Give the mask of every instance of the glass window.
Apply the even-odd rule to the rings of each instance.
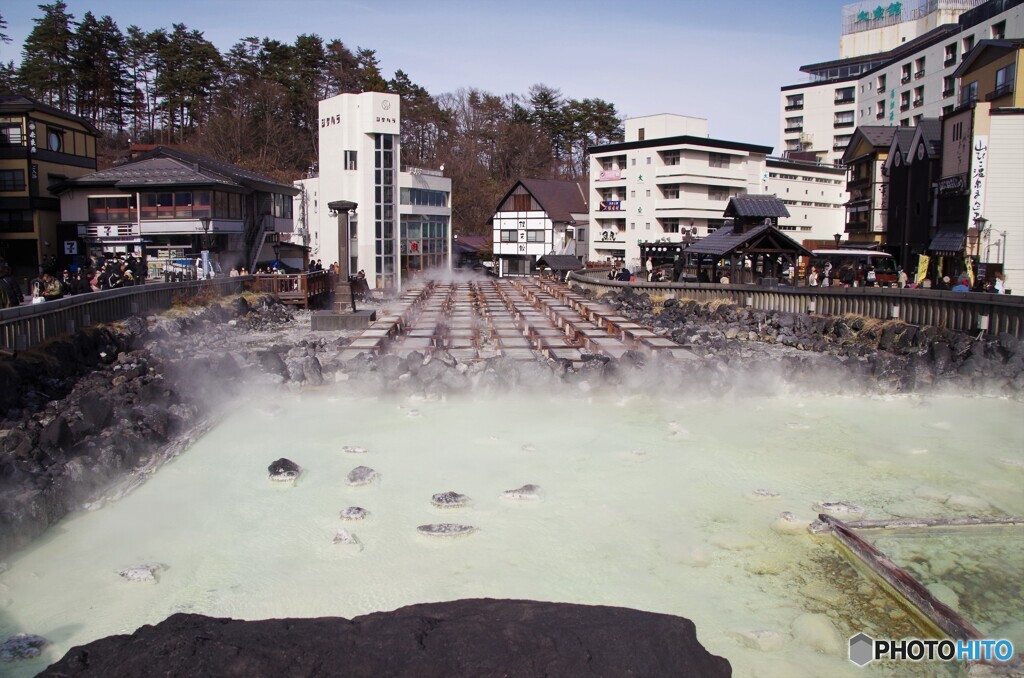
[[[0,191],[24,191],[26,187],[24,170],[20,169],[13,169],[11,170],[0,170]]]
[[[527,234],[527,242],[544,242],[545,240],[544,236],[546,231],[540,230],[528,230],[526,236]]]
[[[24,140],[23,130],[19,122],[14,124],[0,124],[0,145],[24,145]]]
[[[344,169],[352,171],[357,170],[357,151],[350,151],[346,150],[344,153]]]

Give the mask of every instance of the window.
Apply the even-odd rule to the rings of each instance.
[[[26,187],[25,182],[25,174],[24,170],[18,169],[12,170],[0,170],[0,191],[24,191]]]
[[[996,71],[995,82],[995,89],[989,97],[989,100],[997,98],[1013,92],[1015,77],[1015,66],[1011,64]]]
[[[1005,20],[999,22],[992,25],[991,30],[991,36],[993,40],[1004,40],[1006,31],[1006,24]]]
[[[500,230],[500,242],[505,243],[516,243],[516,230]]]
[[[915,60],[914,75],[914,79],[922,79],[925,75],[925,57],[921,57]]]
[[[0,125],[0,146],[17,145],[24,145],[24,136],[20,123],[13,124],[4,124]]]
[[[884,118],[885,112],[885,101],[880,101],[876,103],[875,110],[875,118],[880,119]]]
[[[853,111],[846,111],[842,112],[836,112],[834,116],[834,128],[853,127],[855,123],[855,116]]]
[[[49,128],[47,135],[47,149],[54,152],[60,152],[63,150],[64,142],[64,134],[63,130]]]
[[[946,67],[953,65],[956,61],[957,55],[957,44],[955,42],[945,46],[944,59],[943,65]]]
[[[353,151],[345,150],[344,153],[344,170],[357,170],[357,151]]]
[[[803,108],[804,104],[804,94],[799,94],[795,95],[787,95],[785,110],[799,110]]]
[[[855,99],[855,87],[845,87],[843,88],[839,88],[835,90],[835,94],[834,103],[839,104],[852,103]]]
[[[661,187],[662,193],[664,198],[669,199],[678,199],[680,196],[680,187],[678,184],[662,185]]]
[[[924,102],[924,86],[921,86],[914,88],[913,97],[913,106],[916,108],[922,106]]]
[[[963,105],[977,101],[978,97],[977,91],[978,91],[978,81],[973,81],[964,86],[961,87],[961,105]]]
[[[725,225],[725,219],[709,219],[707,225],[707,230],[708,234],[712,233],[721,228]]]
[[[545,242],[545,230],[528,230],[526,233],[526,241],[535,243],[540,242]]]
[[[966,36],[962,41],[962,53],[961,60],[965,59],[971,49],[973,49],[975,42],[975,36]]]
[[[877,78],[877,84],[876,93],[884,93],[886,89],[886,74],[880,74]]]
[[[911,65],[910,63],[902,65],[901,70],[901,84],[907,84],[911,79]]]
[[[630,222],[630,230],[635,230],[635,222]]]
[[[659,219],[662,229],[665,233],[679,233],[679,218],[664,218],[663,219]]]
[[[729,190],[727,187],[713,186],[708,186],[708,199],[714,201],[725,201],[729,199]]]
[[[916,127],[920,123],[923,118],[923,114],[918,114],[913,117],[913,123]]]
[[[279,194],[274,194],[272,212],[274,217],[279,218],[288,219],[292,219],[292,200],[290,196]],[[202,196],[201,194],[197,194],[197,204]],[[203,206],[198,204],[196,206],[201,208]],[[201,211],[197,209],[196,212]]]
[[[652,158],[651,156],[647,156],[646,159],[646,163],[647,165],[651,165],[652,163]]]
[[[636,192],[635,190],[631,190],[630,193],[630,197],[632,198],[636,198]]]
[[[790,117],[786,118],[785,133],[792,133],[801,132],[803,129],[803,116],[798,117]]]
[[[33,214],[31,210],[0,210],[0,232],[32,232],[34,229],[33,218]]]
[[[901,118],[899,121],[899,126],[904,127],[908,127],[910,124],[910,119],[908,118]]]
[[[631,166],[635,166],[636,164],[636,158],[632,158],[631,161]]]
[[[716,153],[709,153],[709,166],[713,168],[729,168],[730,164],[730,156]]]
[[[955,89],[955,77],[951,75],[943,77],[943,86],[942,97],[947,98],[953,96]]]
[[[645,222],[645,230],[650,230],[650,222]]]
[[[676,150],[677,151],[667,151],[662,153],[663,161],[666,166],[678,166],[680,163],[680,151]]]
[[[640,141],[644,141],[645,139],[645,128],[639,128],[638,131],[638,140]]]
[[[853,135],[840,135],[834,137],[833,150],[844,150],[848,145]]]
[[[646,197],[650,198],[651,196],[651,191],[652,190],[648,189],[646,191]]]
[[[90,222],[106,223],[131,222],[136,220],[136,206],[135,195],[130,196],[106,197],[88,197],[88,210]]]
[[[447,206],[448,196],[448,192],[427,189],[407,188],[400,188],[400,203],[406,205]]]
[[[951,104],[942,107],[942,115],[944,116],[949,114],[954,110],[955,106]]]
[[[910,106],[910,91],[905,91],[901,93],[900,104],[900,110],[905,111],[909,110]]]

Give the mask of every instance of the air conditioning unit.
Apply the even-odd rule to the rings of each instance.
[[[813,134],[807,133],[801,133],[800,136],[800,144],[813,144]]]

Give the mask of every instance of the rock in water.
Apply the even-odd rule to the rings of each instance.
[[[295,480],[301,472],[301,468],[297,464],[286,458],[282,458],[275,461],[268,466],[268,471],[270,480],[277,481],[286,481]]]
[[[453,491],[449,491],[432,495],[431,503],[435,506],[441,508],[456,508],[465,506],[470,502],[469,498],[465,495],[460,494]]]
[[[363,454],[367,453],[367,448],[358,446],[346,445],[342,447],[342,451],[346,453],[355,454]]]
[[[30,659],[39,655],[42,647],[46,645],[48,641],[44,637],[21,633],[12,636],[0,646],[0,661],[7,662],[24,659]]]
[[[130,581],[139,582],[156,581],[156,574],[162,567],[158,564],[142,564],[117,572],[120,576]]]
[[[340,517],[345,520],[361,520],[367,517],[368,511],[363,508],[355,506],[350,506],[341,511]]]
[[[813,508],[821,513],[825,513],[836,518],[847,520],[862,518],[865,511],[864,507],[845,501],[839,501],[835,502],[822,502],[815,504]]]
[[[357,486],[369,484],[377,478],[379,474],[372,468],[364,466],[359,466],[350,471],[347,477],[347,483],[352,486]]]
[[[337,532],[332,542],[336,544],[355,545],[360,545],[359,541],[348,529],[341,528]]]
[[[507,490],[502,493],[502,497],[510,499],[523,500],[533,500],[540,499],[540,487],[533,484],[526,484],[519,488]]]
[[[420,533],[431,536],[446,537],[463,536],[475,532],[478,528],[469,525],[446,523],[434,524],[421,525],[417,529]]]

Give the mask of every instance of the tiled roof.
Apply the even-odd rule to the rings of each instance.
[[[966,237],[966,233],[962,231],[943,230],[938,232],[933,238],[927,250],[935,255],[949,256],[953,256],[963,251]]]
[[[772,226],[763,224],[749,229],[741,233],[734,233],[734,226],[729,224],[717,230],[688,247],[687,252],[725,257],[751,243],[759,241],[758,247],[763,248],[764,244],[772,246],[780,252],[787,252],[810,257],[810,251]]]
[[[774,195],[749,195],[733,196],[729,202],[724,213],[725,217],[747,217],[754,218],[777,217],[789,218],[790,214],[782,201]]]
[[[579,258],[571,255],[552,255],[548,254],[539,258],[537,262],[538,267],[546,266],[554,271],[566,271],[579,269],[581,266]]]
[[[158,147],[120,165],[65,181],[64,186],[107,185],[123,189],[183,186],[202,186],[230,188],[244,191],[257,190],[295,196],[300,191],[292,186],[280,183],[270,178],[237,166],[165,147]]]

